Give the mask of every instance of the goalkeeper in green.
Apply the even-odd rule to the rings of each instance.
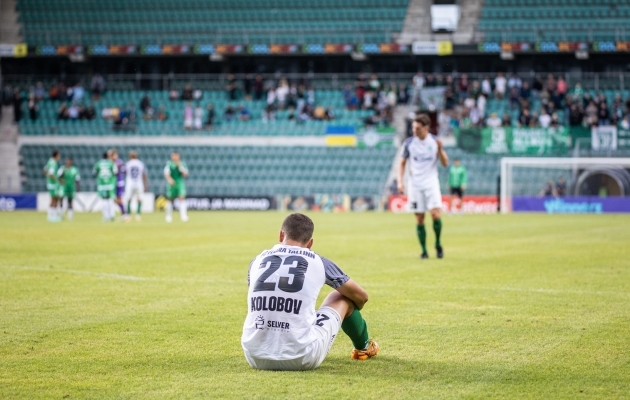
[[[456,158],[449,171],[449,185],[451,197],[450,200],[449,209],[451,213],[455,213],[454,204],[455,197],[457,200],[456,206],[460,207],[458,213],[462,213],[463,200],[463,196],[467,183],[467,169],[461,164],[461,160]]]
[[[166,214],[165,220],[168,223],[172,222],[173,202],[178,199],[178,205],[182,222],[188,222],[187,209],[187,204],[185,199],[186,195],[186,189],[184,181],[184,178],[187,178],[189,173],[186,164],[181,161],[180,154],[175,151],[171,153],[171,159],[167,163],[164,169],[164,176],[167,182],[166,199],[167,197]]]
[[[63,197],[63,192],[59,177],[59,160],[61,157],[60,151],[54,150],[51,157],[48,161],[43,169],[43,172],[46,177],[46,186],[50,196],[51,200],[48,211],[48,221],[53,222],[61,222],[61,214],[58,208],[60,201]]]

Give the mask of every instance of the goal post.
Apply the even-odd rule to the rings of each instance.
[[[622,204],[620,210],[626,207],[621,203],[628,203],[628,211],[619,212],[630,212],[630,158],[586,158],[582,157],[566,158],[524,157],[503,157],[500,163],[500,205],[501,213],[512,213],[515,200],[521,201],[546,197],[545,189],[550,183],[557,184],[557,179],[563,179],[566,186],[566,192],[560,195],[575,198],[610,197],[610,201]],[[559,197],[553,186],[553,196]],[[613,210],[620,208],[615,206]]]

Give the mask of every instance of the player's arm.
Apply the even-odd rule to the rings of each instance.
[[[398,189],[401,194],[405,194],[404,179],[404,175],[407,161],[409,157],[409,153],[408,144],[406,140],[404,144],[403,142],[403,147],[398,172]]]
[[[465,167],[462,170],[462,182],[461,186],[462,190],[466,190],[465,189],[467,185],[467,171]]]
[[[444,150],[442,141],[440,139],[436,139],[437,144],[438,148],[438,157],[443,167],[447,167],[448,166],[449,160],[448,156]]]
[[[181,172],[183,177],[187,178],[189,174],[189,172],[187,166],[184,164],[180,164],[179,167],[180,172]]]
[[[149,186],[148,175],[146,169],[143,169],[143,171],[142,175],[144,192],[146,192],[149,190]]]
[[[324,267],[326,278],[325,283],[336,290],[341,294],[351,300],[359,310],[362,309],[365,304],[368,300],[367,292],[351,279],[337,266],[331,261],[323,257],[321,257]]]
[[[164,176],[167,181],[169,185],[174,185],[175,183],[176,182],[172,179],[168,165],[164,168]]]
[[[56,180],[62,184],[65,185],[66,183],[64,178],[65,168],[61,167],[57,172]]]
[[[80,184],[81,178],[79,173],[76,174],[75,180],[76,192],[80,191]]]

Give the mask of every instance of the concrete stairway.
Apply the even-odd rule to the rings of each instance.
[[[17,126],[12,123],[13,119],[12,107],[3,107],[2,120],[0,120],[0,193],[21,193],[21,182],[19,160],[18,131]]]
[[[478,25],[484,0],[461,0],[457,2],[460,7],[460,18],[457,31],[453,35],[453,42],[456,44],[462,44],[475,43],[482,40],[481,34],[476,29]]]
[[[427,0],[410,0],[402,31],[397,38],[397,43],[402,44],[409,44],[414,41],[431,41],[432,39],[430,8],[432,1]]]
[[[0,0],[0,44],[14,44],[23,43],[23,39],[20,32],[20,25],[18,22],[18,14],[16,10],[16,0]]]

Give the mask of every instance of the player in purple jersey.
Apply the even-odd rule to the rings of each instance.
[[[126,170],[125,166],[125,162],[118,157],[118,153],[116,149],[112,149],[111,152],[112,156],[112,160],[115,164],[118,169],[118,173],[116,177],[116,195],[115,202],[119,207],[121,211],[123,220],[128,222],[129,218],[123,202],[123,198],[125,190]]]

